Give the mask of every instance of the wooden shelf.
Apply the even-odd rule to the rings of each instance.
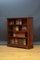
[[[20,25],[21,24],[16,25],[18,24],[11,24],[13,25],[8,24],[8,26],[27,26],[27,24],[22,24]]]
[[[7,37],[12,38],[17,39],[15,38],[20,39],[27,39],[27,37],[17,37],[9,36]]]
[[[28,30],[24,31],[18,31],[8,30],[8,32],[19,33],[24,33],[28,32]]]
[[[9,24],[7,26],[8,26],[8,42],[7,42],[7,46],[11,46],[12,47],[24,48],[27,49],[27,48],[30,49],[30,48],[33,48],[33,45],[32,42],[33,42],[33,31],[32,30],[33,30],[33,18],[32,17],[26,17],[26,18],[7,18],[7,23]],[[17,40],[15,43],[15,38]],[[21,44],[24,42],[24,45]],[[17,42],[17,41],[19,41]],[[16,44],[17,43],[17,44]]]

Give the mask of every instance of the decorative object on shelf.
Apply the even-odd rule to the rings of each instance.
[[[17,34],[13,33],[13,37],[16,37],[16,35]]]
[[[18,40],[16,38],[15,40],[15,44],[18,44]]]
[[[19,27],[17,25],[16,27],[16,31],[19,31]]]
[[[19,25],[19,20],[16,20],[16,25]]]
[[[14,39],[12,39],[11,42],[11,44],[14,44]]]
[[[23,42],[23,46],[24,44],[26,47],[26,42],[24,38]]]
[[[20,23],[18,24],[22,25],[22,22],[20,18]]]
[[[23,25],[22,30],[27,30],[27,28],[28,27],[24,26]]]
[[[14,23],[15,22],[10,22],[9,25],[13,25]]]

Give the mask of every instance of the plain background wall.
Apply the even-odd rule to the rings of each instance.
[[[10,17],[25,17],[30,16],[35,17],[33,19],[34,33],[36,35],[36,39],[33,40],[36,41],[40,41],[40,0],[0,0],[0,40],[7,40],[7,18]]]

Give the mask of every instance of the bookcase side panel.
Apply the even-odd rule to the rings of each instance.
[[[27,18],[27,22],[28,28],[28,48],[32,48],[33,46],[32,42],[33,44],[33,18],[29,18],[31,17]]]

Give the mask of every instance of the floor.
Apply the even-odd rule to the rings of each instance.
[[[32,49],[28,49],[16,48],[8,47],[5,45],[0,45],[0,60],[40,60],[40,45],[34,45],[34,48]]]

